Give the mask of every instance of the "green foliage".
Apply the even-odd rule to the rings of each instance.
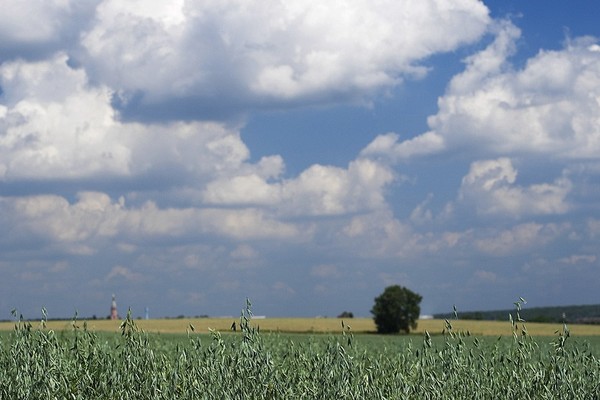
[[[564,322],[580,324],[600,324],[600,304],[594,305],[578,305],[566,306],[544,307],[532,307],[523,311],[523,316],[530,322],[555,323],[562,323]],[[503,321],[511,310],[478,311],[461,312],[460,318],[467,320],[496,320]],[[451,317],[451,313],[443,313],[439,314],[433,314],[434,318],[443,319]]]
[[[402,330],[409,334],[410,328],[415,329],[417,325],[416,322],[420,314],[420,304],[422,297],[418,294],[404,287],[398,285],[394,285],[386,288],[382,294],[375,299],[375,303],[371,311],[372,315],[373,314],[378,333],[388,334],[391,333],[397,333]]]
[[[539,343],[529,336],[520,314],[520,302],[511,316],[514,336],[507,339],[483,339],[454,329],[451,320],[446,320],[441,335],[425,334],[421,340],[414,336],[389,336],[367,335],[355,338],[345,321],[338,336],[322,336],[262,334],[253,323],[249,301],[241,313],[238,332],[234,333],[211,332],[208,336],[195,334],[193,325],[186,336],[149,335],[139,330],[129,313],[121,325],[121,335],[97,334],[89,331],[74,318],[71,332],[57,334],[19,319],[9,337],[0,335],[0,399],[382,399],[595,399],[600,397],[600,361],[588,345],[575,343],[565,325],[550,344]]]

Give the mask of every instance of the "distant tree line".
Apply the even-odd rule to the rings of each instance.
[[[600,304],[595,305],[579,305],[563,306],[543,307],[523,308],[520,312],[521,317],[528,322],[561,323],[586,324],[600,324]],[[509,313],[513,313],[515,309],[507,309],[503,310],[458,312],[458,318],[466,320],[492,320],[503,321],[508,320]],[[434,318],[445,319],[450,319],[454,317],[454,313],[450,313],[434,314]]]

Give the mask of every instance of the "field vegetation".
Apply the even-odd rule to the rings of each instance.
[[[376,333],[376,327],[372,318],[363,318],[343,319],[339,318],[266,318],[252,321],[263,332],[300,333],[314,333],[318,334],[339,333],[342,321],[351,327],[352,333]],[[180,319],[160,319],[138,320],[134,321],[138,328],[148,333],[184,333],[191,324],[195,327],[195,332],[207,333],[212,329],[223,333],[229,331],[233,322],[238,322],[238,318],[182,318]],[[458,330],[481,336],[512,336],[512,329],[508,321],[508,312],[504,321],[490,321],[453,319],[453,325]],[[416,329],[412,330],[412,334],[422,336],[426,331],[433,335],[440,334],[444,327],[444,319],[422,319],[418,321]],[[528,322],[527,326],[530,336],[555,336],[557,331],[561,330],[564,325],[557,323],[534,323]],[[122,320],[87,320],[88,330],[96,332],[118,332]],[[600,336],[600,325],[574,324],[568,324],[572,336]],[[61,331],[72,329],[72,320],[57,321],[46,321],[46,329]],[[1,322],[0,331],[10,331],[14,329],[15,322]]]
[[[591,305],[575,305],[544,307],[529,307],[522,312],[523,317],[529,322],[548,322],[561,323],[566,322],[570,324],[596,324],[600,325],[600,304],[595,304]],[[491,320],[504,321],[506,317],[512,310],[507,309],[503,310],[481,311],[473,311],[461,312],[461,318],[471,320]],[[434,317],[442,319],[453,318],[451,313],[434,314]]]
[[[585,338],[574,338],[567,326],[562,326],[550,337],[535,339],[517,311],[508,325],[510,334],[501,338],[477,336],[458,327],[463,321],[445,320],[435,336],[428,331],[417,335],[355,335],[353,329],[341,321],[336,334],[303,335],[261,330],[251,320],[250,304],[237,321],[238,332],[197,334],[199,328],[190,323],[183,335],[150,334],[139,329],[141,325],[128,316],[119,325],[119,335],[92,331],[88,323],[72,320],[68,330],[48,329],[47,320],[34,324],[18,319],[11,331],[0,335],[0,398],[13,399],[319,399],[491,399],[595,399],[600,397],[600,364],[597,341],[591,343]]]

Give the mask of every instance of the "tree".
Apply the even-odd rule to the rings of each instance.
[[[397,333],[402,330],[409,334],[410,328],[414,329],[418,326],[416,322],[420,314],[420,303],[423,297],[404,287],[398,285],[394,285],[386,288],[382,294],[375,298],[375,303],[371,311],[372,315],[373,314],[378,333]]]

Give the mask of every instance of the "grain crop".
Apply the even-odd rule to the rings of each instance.
[[[195,325],[189,324],[182,340],[171,340],[169,335],[144,333],[130,314],[120,323],[118,335],[92,331],[87,323],[72,319],[70,329],[58,331],[49,329],[44,317],[37,326],[18,316],[11,333],[0,335],[0,399],[462,399],[596,399],[600,397],[600,365],[597,348],[572,336],[568,326],[563,324],[547,342],[531,336],[527,323],[520,318],[518,308],[507,324],[510,335],[497,338],[480,336],[458,328],[457,321],[444,320],[438,336],[426,330],[421,335],[410,335],[410,340],[394,340],[402,336],[356,335],[346,321],[341,321],[337,334],[294,335],[261,331],[253,318],[249,301],[239,318],[236,333],[211,330],[208,335],[198,334]]]

